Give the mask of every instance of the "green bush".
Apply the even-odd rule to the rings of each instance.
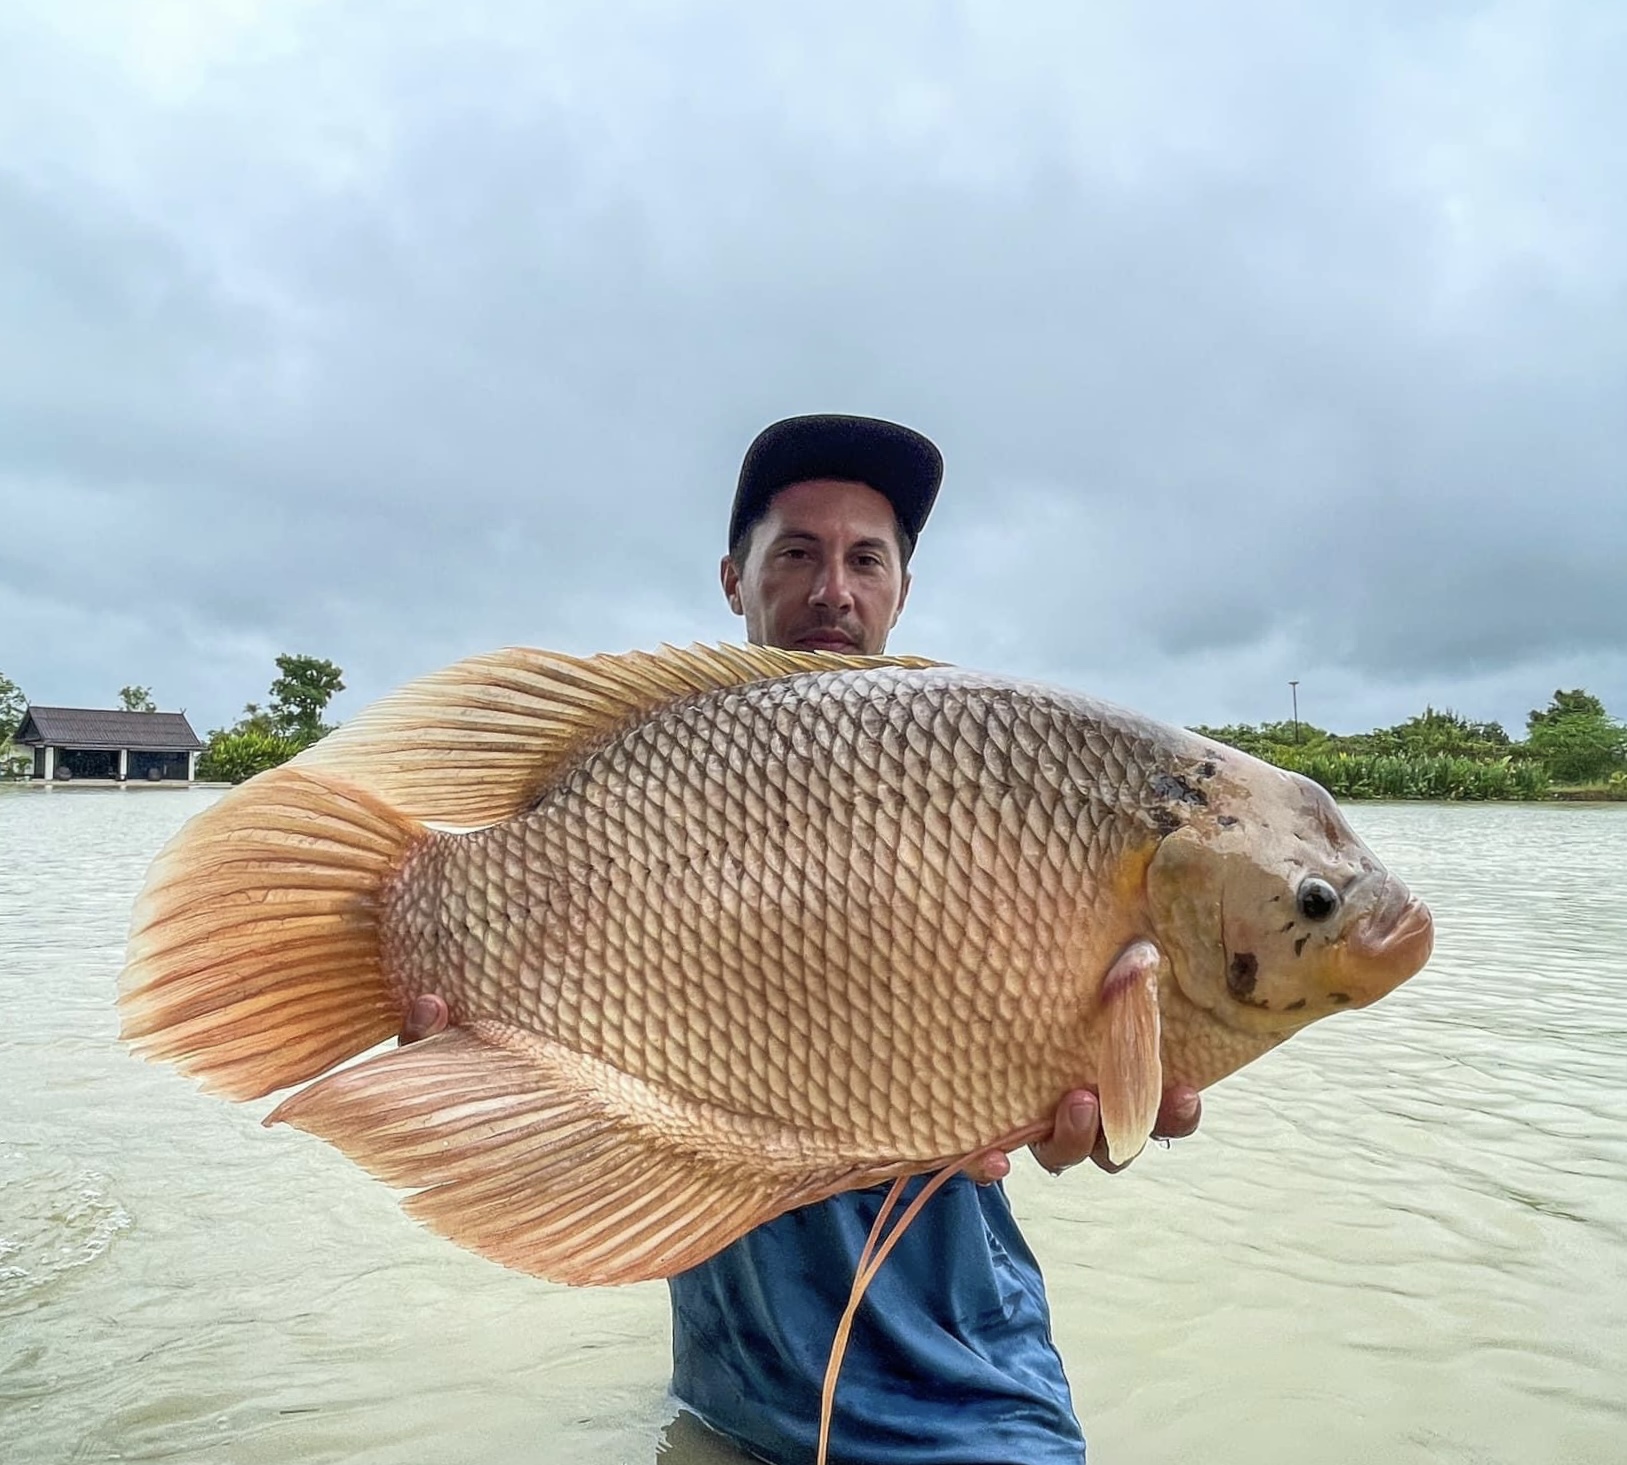
[[[241,783],[261,772],[286,762],[301,749],[297,741],[255,726],[245,726],[240,728],[212,732],[197,765],[197,776],[204,781]]]

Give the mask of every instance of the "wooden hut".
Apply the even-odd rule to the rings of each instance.
[[[30,706],[12,740],[15,746],[34,749],[33,780],[47,782],[73,781],[123,783],[193,782],[197,756],[203,746],[183,713],[146,712]]]

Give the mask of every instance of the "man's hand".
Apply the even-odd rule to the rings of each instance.
[[[1039,1164],[1054,1175],[1089,1159],[1111,1174],[1125,1168],[1110,1161],[1105,1140],[1100,1131],[1098,1097],[1090,1090],[1078,1090],[1065,1095],[1057,1110],[1052,1136],[1029,1146]],[[1165,1091],[1152,1133],[1155,1138],[1169,1139],[1186,1137],[1195,1131],[1201,1116],[1201,1102],[1197,1089],[1181,1084]],[[979,1183],[992,1183],[1010,1174],[1010,1156],[994,1151],[967,1172]]]
[[[414,999],[404,1020],[398,1043],[404,1046],[436,1034],[445,1028],[449,1021],[449,1009],[444,999],[436,994],[421,994]]]

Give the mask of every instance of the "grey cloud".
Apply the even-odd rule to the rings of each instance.
[[[714,582],[727,495],[745,441],[771,417],[820,407],[894,414],[940,438],[950,474],[900,640],[952,658],[1074,680],[1186,719],[1273,715],[1288,675],[1328,689],[1328,721],[1361,727],[1434,700],[1513,720],[1567,670],[1627,713],[1619,640],[1627,615],[1622,268],[1621,38],[1587,6],[1555,19],[1528,7],[1252,9],[1172,19],[1052,7],[825,7],[823,27],[767,6],[489,7],[458,17],[426,6],[409,25],[325,10],[208,20],[143,62],[39,9],[9,23],[0,100],[0,513],[31,531],[0,540],[0,582],[13,593],[2,667],[43,700],[106,701],[124,680],[152,681],[220,721],[265,687],[275,649],[328,653],[347,667],[347,707],[451,655],[520,639],[585,649],[733,633]],[[104,650],[51,654],[64,607]],[[142,635],[94,635],[137,616]]]

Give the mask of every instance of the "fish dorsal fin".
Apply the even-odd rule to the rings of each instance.
[[[334,774],[417,820],[466,827],[492,824],[524,810],[575,758],[627,724],[688,696],[801,673],[885,667],[923,668],[940,664],[918,658],[853,656],[752,646],[698,646],[580,657],[519,646],[471,657],[402,686],[299,755],[296,762]]]

